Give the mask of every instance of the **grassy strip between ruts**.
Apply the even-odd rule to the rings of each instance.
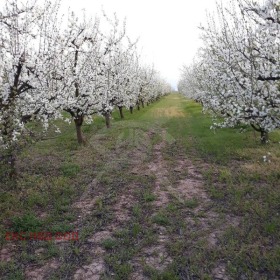
[[[54,138],[42,141],[24,150],[18,161],[19,176],[17,190],[1,185],[0,207],[1,257],[0,271],[1,279],[35,279],[36,275],[49,279],[71,279],[77,270],[100,257],[91,252],[101,251],[102,258],[99,262],[101,267],[100,279],[133,279],[138,272],[148,279],[212,279],[217,277],[216,269],[224,270],[223,279],[278,279],[280,274],[280,182],[280,168],[279,132],[272,133],[270,143],[264,147],[260,144],[258,138],[250,128],[239,134],[239,128],[210,131],[211,117],[201,114],[201,106],[174,93],[131,115],[126,111],[125,120],[121,120],[115,111],[111,130],[105,129],[102,118],[97,118],[93,124],[83,127],[89,143],[84,147],[79,147],[76,143],[74,127],[59,123],[62,133]],[[148,164],[154,159],[153,148],[163,141],[167,142],[161,151],[169,184],[175,186],[191,172],[186,166],[176,167],[182,158],[187,158],[202,176],[203,186],[210,199],[206,204],[198,197],[182,200],[171,194],[167,203],[159,207],[154,204],[158,197],[154,191],[157,173],[149,172]],[[79,231],[79,241],[68,242],[46,241],[5,241],[6,231],[22,232],[60,232]],[[207,228],[203,222],[211,210],[217,216]],[[97,245],[89,240],[101,231],[106,237]],[[218,231],[215,246],[209,246],[209,235]],[[160,234],[167,237],[162,251],[158,240]],[[149,256],[148,247],[158,248],[159,257],[156,250]],[[119,203],[126,197],[126,204]],[[264,154],[270,162],[263,160]],[[185,218],[190,216],[192,223]],[[219,227],[222,222],[227,226]]]

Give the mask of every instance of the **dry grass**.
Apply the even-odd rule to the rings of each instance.
[[[153,116],[157,118],[165,117],[170,118],[175,118],[179,117],[180,118],[185,116],[185,112],[178,109],[178,107],[171,107],[169,108],[157,108],[154,110],[153,111]]]

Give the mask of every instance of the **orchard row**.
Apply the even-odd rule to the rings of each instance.
[[[62,16],[60,2],[48,1],[30,1],[6,0],[0,13],[0,147],[8,150],[13,151],[27,131],[32,132],[30,122],[36,123],[41,122],[46,130],[50,120],[62,118],[69,122],[74,121],[76,127],[78,142],[83,144],[84,140],[81,128],[85,121],[91,122],[94,114],[105,116],[107,126],[110,126],[110,117],[113,110],[118,107],[122,116],[122,108],[128,108],[132,112],[133,108],[153,101],[170,91],[170,87],[151,66],[142,65],[137,49],[137,41],[133,42],[127,37],[125,22],[120,22],[116,16],[108,17],[104,12],[100,17],[88,18],[85,12],[83,16],[77,17],[73,12],[69,11],[67,16]]]
[[[268,0],[261,4],[256,1],[248,0],[232,1],[230,7],[225,7],[221,4],[217,6],[218,17],[209,17],[208,25],[201,28],[204,47],[199,51],[197,59],[192,65],[184,68],[179,85],[179,90],[189,97],[201,102],[205,110],[212,112],[215,118],[213,127],[231,127],[242,124],[250,125],[261,134],[261,141],[264,143],[268,141],[268,133],[280,127],[280,0]]]

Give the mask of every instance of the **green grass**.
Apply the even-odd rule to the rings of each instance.
[[[245,127],[245,132],[239,133],[240,128],[209,130],[212,122],[210,115],[200,113],[202,109],[200,105],[177,94],[172,94],[132,114],[125,110],[125,119],[121,120],[117,111],[113,112],[112,129],[106,129],[103,118],[95,116],[93,124],[82,127],[88,144],[82,147],[77,144],[74,125],[56,121],[62,133],[58,135],[51,130],[44,140],[25,148],[17,161],[19,175],[16,188],[0,181],[0,244],[4,248],[10,244],[4,238],[6,232],[60,232],[79,231],[79,241],[58,243],[51,241],[40,241],[14,242],[13,253],[9,262],[0,262],[0,279],[24,279],[25,267],[32,265],[43,266],[54,258],[60,261],[60,267],[48,270],[48,279],[70,279],[78,268],[91,263],[94,251],[87,241],[96,233],[105,231],[113,225],[112,235],[101,242],[106,266],[102,279],[128,279],[135,268],[135,263],[142,266],[142,271],[148,279],[213,279],[213,269],[221,262],[225,264],[226,272],[232,279],[276,279],[280,274],[280,168],[279,131],[271,133],[269,145],[261,145],[257,133]],[[210,199],[205,203],[200,196],[179,200],[171,194],[169,202],[161,207],[155,206],[159,199],[154,191],[158,175],[145,171],[143,167],[154,160],[153,148],[164,140],[165,146],[162,156],[167,168],[165,182],[176,187],[179,181],[189,176],[188,168],[183,165],[177,170],[178,160],[189,159],[202,175],[203,187]],[[168,237],[165,245],[167,253],[173,261],[161,271],[145,263],[145,250],[158,245],[159,230]],[[118,211],[115,207],[121,201],[125,202],[119,209],[124,209],[127,216],[122,222],[118,222]],[[216,247],[211,247],[208,241],[209,235],[216,230],[219,234]],[[217,218],[207,221],[211,212],[216,213]],[[264,154],[268,156],[271,163],[262,161]],[[238,220],[238,225],[230,221],[233,216]],[[77,207],[81,199],[85,203]],[[93,205],[87,205],[92,199]],[[36,250],[42,250],[39,256]]]
[[[155,224],[156,222],[156,224],[164,226],[169,224],[168,216],[167,218],[164,214],[165,213],[157,213],[152,219]]]
[[[155,200],[156,198],[156,197],[153,193],[149,192],[144,192],[143,197],[146,203],[147,202],[151,202]]]
[[[197,199],[188,199],[190,200],[186,200],[185,203],[186,207],[191,208],[195,208],[199,205],[199,201],[198,203]]]
[[[117,244],[115,240],[111,239],[107,239],[105,240],[104,240],[102,244],[103,246],[106,250],[110,250],[114,249],[114,248]]]
[[[41,225],[42,227],[42,222],[32,214],[27,214],[21,217],[14,217],[12,220],[12,228],[13,232],[36,232],[40,231]]]

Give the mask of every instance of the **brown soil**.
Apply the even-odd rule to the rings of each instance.
[[[31,266],[27,267],[25,271],[25,275],[26,279],[35,280],[41,280],[45,279],[45,275],[47,274],[50,269],[55,269],[59,268],[59,264],[58,260],[54,259],[53,259],[43,266],[41,267]]]
[[[0,261],[3,262],[7,262],[11,261],[12,258],[14,253],[13,254],[14,248],[17,245],[13,245],[8,243],[8,244],[3,247],[0,252]]]

